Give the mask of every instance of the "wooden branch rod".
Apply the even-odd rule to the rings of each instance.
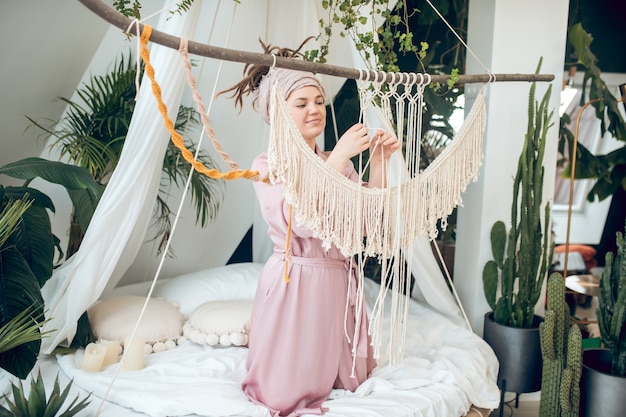
[[[227,61],[272,66],[334,76],[343,78],[358,79],[363,79],[363,71],[353,68],[349,68],[297,59],[281,57],[276,57],[274,62],[274,56],[268,54],[248,52],[217,47],[188,40],[188,50],[190,54]],[[85,6],[97,15],[114,26],[126,31],[132,23],[132,19],[126,17],[113,8],[107,5],[100,0],[78,0]],[[526,81],[550,82],[555,78],[553,74],[495,74],[495,82]],[[181,38],[153,29],[150,39],[151,42],[178,50]],[[472,83],[484,83],[490,81],[490,74],[478,74],[476,75],[460,75],[456,85]],[[451,76],[448,75],[431,75],[431,82],[445,83]],[[378,77],[385,76],[385,81],[390,82],[394,79],[393,73],[378,72]],[[373,70],[364,72],[371,74],[370,79],[376,79],[376,74]],[[144,25],[140,23],[140,31],[143,30]]]

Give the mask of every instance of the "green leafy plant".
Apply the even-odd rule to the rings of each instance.
[[[86,169],[54,161],[49,161],[38,158],[28,158],[23,160],[0,167],[0,174],[26,180],[24,186],[10,187],[0,186],[0,289],[0,325],[2,329],[2,349],[0,353],[0,367],[20,378],[25,378],[35,364],[41,344],[40,328],[44,321],[44,303],[39,290],[51,276],[55,265],[55,250],[61,258],[63,253],[59,245],[59,240],[52,232],[48,211],[54,212],[55,208],[49,197],[37,189],[27,186],[36,177],[64,186],[74,201],[81,203],[80,218],[87,225],[102,193],[102,187],[96,183]]]
[[[49,120],[39,121],[29,118],[33,125],[43,131],[43,136],[55,138],[49,146],[59,150],[59,158],[88,169],[95,181],[106,186],[119,160],[135,106],[136,88],[135,82],[137,68],[130,55],[116,60],[111,71],[103,76],[97,75],[92,77],[89,82],[76,91],[80,100],[74,101],[67,98],[59,98],[68,105],[68,112],[59,121]],[[179,149],[170,141],[163,160],[163,169],[164,179],[161,183],[156,203],[155,211],[156,239],[160,238],[159,251],[163,248],[171,231],[171,218],[173,214],[167,203],[169,188],[172,184],[182,185],[192,170],[192,166],[183,159]],[[193,170],[190,186],[190,195],[195,208],[197,222],[203,227],[216,215],[223,192],[223,181],[210,178]],[[198,123],[197,113],[190,107],[181,106],[173,127],[179,132],[186,132]],[[77,221],[72,221],[67,252],[68,257],[78,250],[85,228]],[[196,158],[209,168],[215,167],[213,160],[204,152],[199,152]],[[192,153],[196,153],[195,146],[187,142],[186,146]]]
[[[617,100],[602,78],[602,73],[596,58],[591,49],[593,36],[585,31],[581,23],[576,23],[568,28],[568,42],[575,60],[565,64],[581,67],[584,71],[581,101],[581,106],[591,100],[596,116],[600,122],[601,134],[608,133],[616,139],[626,143],[626,123],[619,110]],[[595,155],[582,144],[578,142],[575,179],[593,179],[594,183],[587,196],[588,201],[593,202],[596,198],[601,201],[613,195],[619,187],[626,189],[626,145],[622,147],[603,155]],[[565,149],[569,150],[568,156],[573,154],[573,148],[574,136],[567,126],[572,121],[568,115],[564,114],[561,118],[559,153],[565,155]],[[561,166],[567,165],[563,175],[567,177],[571,176],[571,161],[563,156],[558,162]]]
[[[322,0],[322,7],[328,11],[328,18],[320,20],[320,32],[316,39],[321,41],[320,49],[308,51],[305,55],[309,60],[325,63],[333,33],[333,24],[341,23],[340,37],[349,36],[365,62],[371,62],[375,57],[375,69],[392,72],[397,72],[401,69],[397,66],[398,53],[412,53],[420,61],[426,57],[428,49],[428,42],[420,42],[419,46],[414,44],[413,32],[409,29],[408,20],[411,14],[418,13],[417,9],[409,10],[407,1],[398,1],[392,8],[388,0],[372,0],[362,1],[340,0]],[[367,30],[359,30],[369,22],[373,26]],[[383,22],[380,26],[376,26],[377,21]]]
[[[582,336],[580,328],[570,322],[570,311],[565,299],[565,281],[562,275],[554,272],[548,279],[547,286],[547,307],[544,320],[539,326],[541,350],[543,360],[540,407],[539,412],[539,417],[578,417],[580,404],[580,381],[582,370]]]
[[[314,61],[325,62],[331,36],[350,37],[361,54],[375,69],[391,72],[426,72],[430,74],[451,74],[451,84],[445,88],[434,84],[425,90],[423,114],[421,118],[423,135],[420,168],[428,166],[453,138],[456,132],[450,122],[453,112],[458,108],[457,99],[463,92],[463,87],[455,85],[458,68],[464,66],[464,54],[460,53],[462,46],[442,20],[430,7],[414,0],[398,1],[393,8],[387,0],[352,1],[347,0],[322,1],[322,5],[328,12],[328,17],[320,20],[320,30],[318,38],[321,42],[320,48],[306,51],[305,56]],[[328,123],[325,135],[327,149],[331,149],[337,139],[332,127],[336,125],[339,135],[359,118],[359,102],[354,81],[348,79],[334,100],[333,107],[336,123]],[[464,35],[467,22],[468,1],[457,1],[437,0],[432,2],[460,35]],[[357,30],[367,20],[374,26],[369,31]],[[335,25],[339,26],[338,33],[333,31]]]
[[[43,300],[40,293],[40,283],[45,282],[51,274],[54,254],[54,243],[50,229],[49,219],[44,207],[51,203],[35,191],[21,193],[17,191],[0,186],[0,201],[2,205],[0,220],[2,227],[2,236],[0,249],[0,321],[3,347],[0,351],[0,367],[21,378],[25,378],[35,364],[41,343],[39,328],[43,323]]]
[[[603,345],[612,352],[611,373],[619,376],[626,377],[626,244],[623,232],[617,231],[616,236],[617,253],[608,252],[605,256],[605,268],[600,279],[599,307],[597,311],[597,319]]]
[[[34,315],[37,306],[33,306],[21,312],[6,323],[0,327],[0,354],[8,351],[24,344],[39,340],[49,332],[41,333],[40,328],[47,321],[42,314],[38,316]]]
[[[493,258],[486,263],[483,270],[483,287],[487,302],[492,310],[496,322],[507,326],[525,328],[532,327],[534,323],[534,309],[540,297],[541,290],[554,249],[554,243],[550,241],[550,202],[545,203],[542,228],[542,193],[544,173],[543,159],[548,129],[552,126],[551,120],[554,112],[548,109],[551,90],[551,84],[539,104],[535,99],[535,91],[536,85],[533,81],[529,92],[528,124],[523,147],[514,181],[511,214],[511,229],[507,232],[504,222],[496,220],[491,231],[491,246]],[[537,68],[537,74],[541,66],[541,59]]]
[[[13,401],[7,400],[7,407],[0,405],[0,417],[68,417],[75,416],[89,405],[89,395],[80,401],[78,396],[62,411],[69,394],[72,385],[72,381],[61,391],[58,376],[55,379],[52,391],[49,398],[47,397],[43,380],[39,372],[36,378],[31,379],[30,391],[27,397],[21,380],[17,385],[11,383],[12,387]]]

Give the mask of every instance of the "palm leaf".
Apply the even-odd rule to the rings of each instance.
[[[22,255],[16,248],[9,246],[0,250],[0,292],[0,324],[4,325],[27,309],[34,309],[32,317],[41,317],[43,313],[43,300],[40,293],[40,289],[36,278]],[[18,346],[8,351],[0,353],[0,367],[20,378],[25,379],[36,362],[41,343],[39,339]]]
[[[36,189],[28,187],[3,187],[3,197],[2,204],[9,204],[10,201],[20,200],[26,198],[32,202],[32,205],[45,208],[54,213],[55,209],[53,202],[47,195]]]
[[[31,206],[32,202],[26,195],[25,198],[19,199],[17,201],[13,201],[3,207],[0,213],[0,247],[2,247],[9,238],[21,221],[23,213]],[[0,185],[0,201],[4,201],[4,188]]]
[[[30,306],[0,327],[0,353],[8,351],[22,344],[33,341],[40,340],[44,335],[52,331],[41,333],[39,328],[48,320],[44,318],[44,314],[36,315],[36,306]]]
[[[214,218],[219,208],[219,202],[223,195],[224,181],[212,178],[193,170],[190,186],[191,197],[195,207],[197,223],[204,227],[210,219]],[[171,182],[183,187],[186,182],[192,167],[182,156],[179,149],[175,145],[170,142],[164,158],[163,169]],[[209,156],[201,151],[195,158],[209,168],[218,168]],[[196,150],[194,145],[187,143],[187,147],[195,156]],[[165,190],[161,190],[161,194],[166,194]]]

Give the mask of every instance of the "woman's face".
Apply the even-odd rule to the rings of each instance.
[[[324,98],[318,88],[314,86],[307,86],[292,92],[287,99],[287,104],[293,118],[301,134],[306,142],[314,149],[316,138],[324,131],[326,120],[326,111]]]

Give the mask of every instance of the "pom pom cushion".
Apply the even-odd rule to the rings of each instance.
[[[218,345],[225,346],[235,345],[236,346],[247,346],[250,326],[250,319],[253,302],[252,300],[221,300],[217,301],[211,301],[201,304],[193,313],[184,325],[183,330],[183,335],[192,342],[214,346]]]
[[[88,310],[88,316],[95,338],[122,342],[127,338],[131,336],[136,323],[145,302],[145,297],[130,295],[120,295],[98,302]],[[135,336],[149,343],[164,342],[175,340],[181,336],[184,317],[176,306],[158,298],[151,298],[148,303],[141,322]]]

